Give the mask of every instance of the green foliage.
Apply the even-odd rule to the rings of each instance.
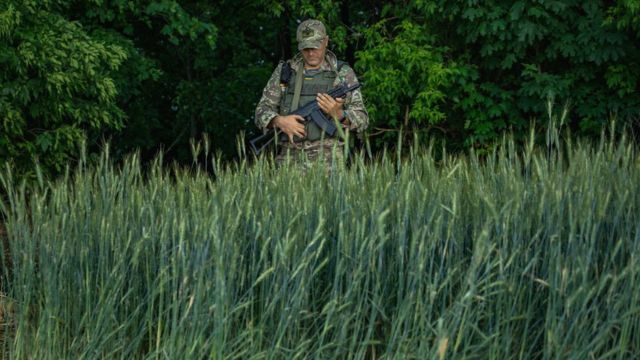
[[[205,22],[190,14],[181,6],[175,1],[167,0],[163,0],[158,2],[151,2],[146,8],[145,13],[149,16],[159,16],[165,19],[166,23],[161,30],[161,34],[167,36],[171,44],[178,46],[185,41],[193,41],[202,40],[208,46],[211,51],[215,46],[217,29],[212,23]]]
[[[460,114],[466,118],[465,126],[470,132],[470,143],[493,141],[501,130],[508,128],[523,130],[523,120],[532,117],[544,119],[544,105],[546,97],[555,97],[558,102],[570,104],[574,108],[571,124],[586,134],[597,134],[612,114],[623,120],[634,119],[640,112],[640,100],[631,93],[637,92],[640,68],[636,59],[640,56],[637,37],[606,25],[605,20],[609,6],[596,2],[564,1],[519,1],[493,4],[474,2],[440,2],[439,14],[447,28],[456,23],[454,36],[439,34],[440,41],[457,44],[455,54],[479,71],[471,91],[464,91],[471,97],[479,97],[470,107],[463,102]]]
[[[396,128],[440,123],[446,116],[442,107],[445,102],[447,89],[453,84],[454,76],[459,72],[455,64],[449,63],[443,58],[447,48],[436,48],[432,46],[433,40],[427,27],[406,21],[390,29],[385,20],[365,30],[366,48],[358,53],[358,61],[356,69],[363,74],[363,79],[366,85],[363,90],[371,120],[371,125],[386,125]]]
[[[399,4],[387,3],[379,9],[382,19],[373,26],[363,27],[366,39],[357,64],[366,80],[366,97],[370,102],[374,125],[395,128],[403,124],[403,111],[410,108],[409,116],[415,124],[431,121],[468,146],[489,146],[507,129],[523,135],[530,119],[537,119],[539,129],[546,126],[545,105],[549,97],[572,108],[570,125],[581,134],[598,134],[611,116],[628,123],[640,116],[640,100],[637,96],[640,76],[638,35],[627,30],[637,30],[638,2],[627,1],[614,6],[596,2],[519,0],[510,2],[491,3],[472,1],[415,1]],[[392,86],[394,80],[403,85],[406,79],[412,80],[416,90],[403,86],[407,93],[402,94]],[[414,57],[425,66],[420,72],[409,66]],[[384,98],[385,90],[392,98]]]
[[[0,159],[22,165],[20,172],[32,174],[34,158],[44,163],[46,173],[58,173],[76,155],[78,142],[85,139],[94,155],[104,139],[112,139],[116,158],[139,149],[147,160],[164,147],[168,159],[190,162],[189,142],[207,132],[215,139],[212,145],[228,159],[235,155],[236,136],[242,132],[256,133],[251,119],[263,86],[277,62],[296,54],[295,29],[308,16],[325,22],[331,41],[328,47],[357,70],[371,117],[371,133],[387,132],[376,140],[380,143],[395,141],[395,132],[401,128],[436,135],[455,148],[462,146],[490,149],[504,131],[511,131],[523,138],[530,123],[542,130],[547,125],[546,100],[571,107],[567,124],[579,135],[597,135],[612,117],[627,125],[640,118],[640,47],[640,7],[637,0],[602,2],[517,0],[506,2],[415,0],[401,2],[321,0],[253,1],[100,0],[78,1],[66,0],[7,0],[0,3]]]
[[[33,2],[16,0],[4,5],[0,17],[0,33],[2,37],[0,61],[8,67],[0,79],[4,88],[0,102],[4,129],[0,141],[0,157],[22,164],[24,173],[29,173],[35,158],[39,158],[48,173],[60,172],[73,156],[81,139],[88,139],[91,148],[95,148],[104,138],[115,136],[119,145],[117,153],[122,155],[138,147],[156,152],[163,140],[167,124],[177,119],[179,128],[191,128],[200,107],[179,106],[180,100],[193,96],[188,92],[198,80],[206,83],[208,79],[199,79],[196,68],[207,67],[217,40],[217,27],[192,15],[175,1],[115,1],[111,2],[91,1],[80,5],[69,1]],[[197,5],[188,10],[206,17],[211,7],[207,5]]]
[[[617,1],[617,5],[609,10],[607,20],[607,24],[614,24],[618,29],[625,30],[627,29],[634,30],[640,35],[640,2],[637,0],[623,0]]]
[[[0,114],[2,129],[0,136],[0,158],[4,161],[15,161],[21,173],[33,173],[33,160],[38,158],[47,171],[61,171],[77,150],[77,144],[90,132],[102,131],[106,128],[121,128],[125,115],[115,102],[118,91],[113,77],[127,57],[127,53],[119,46],[104,43],[90,36],[79,23],[70,21],[45,6],[36,9],[31,2],[11,1],[4,3],[0,9],[0,66],[3,70],[0,74]]]

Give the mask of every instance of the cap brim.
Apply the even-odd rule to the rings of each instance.
[[[322,44],[322,40],[318,40],[320,41],[302,41],[298,43],[298,50],[301,50],[311,48],[316,49],[320,48]]]

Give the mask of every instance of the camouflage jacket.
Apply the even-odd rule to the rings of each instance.
[[[283,63],[280,63],[276,68],[265,87],[261,98],[257,106],[255,113],[255,123],[259,128],[264,129],[275,116],[280,114],[280,101],[285,91],[280,85],[280,76]],[[369,120],[360,89],[356,89],[345,98],[344,113],[350,124],[348,129],[353,130],[359,133],[367,128]],[[334,85],[345,83],[350,86],[358,82],[357,78],[353,69],[349,66],[344,64],[338,73]],[[321,70],[326,70],[337,69],[337,57],[331,51],[326,50],[325,60],[321,66]],[[288,60],[293,70],[292,77],[295,77],[295,72],[299,65],[303,60],[301,54],[297,54],[293,59]]]

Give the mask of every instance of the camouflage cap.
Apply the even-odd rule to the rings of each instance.
[[[321,21],[309,19],[304,21],[298,26],[297,31],[296,38],[298,42],[298,49],[302,50],[306,48],[314,48],[316,49],[321,47],[323,41],[327,36],[325,27]]]

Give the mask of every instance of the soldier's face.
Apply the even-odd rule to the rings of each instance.
[[[302,54],[307,68],[319,68],[323,61],[326,49],[328,42],[328,38],[325,38],[319,49],[311,48],[306,48],[302,50]]]

